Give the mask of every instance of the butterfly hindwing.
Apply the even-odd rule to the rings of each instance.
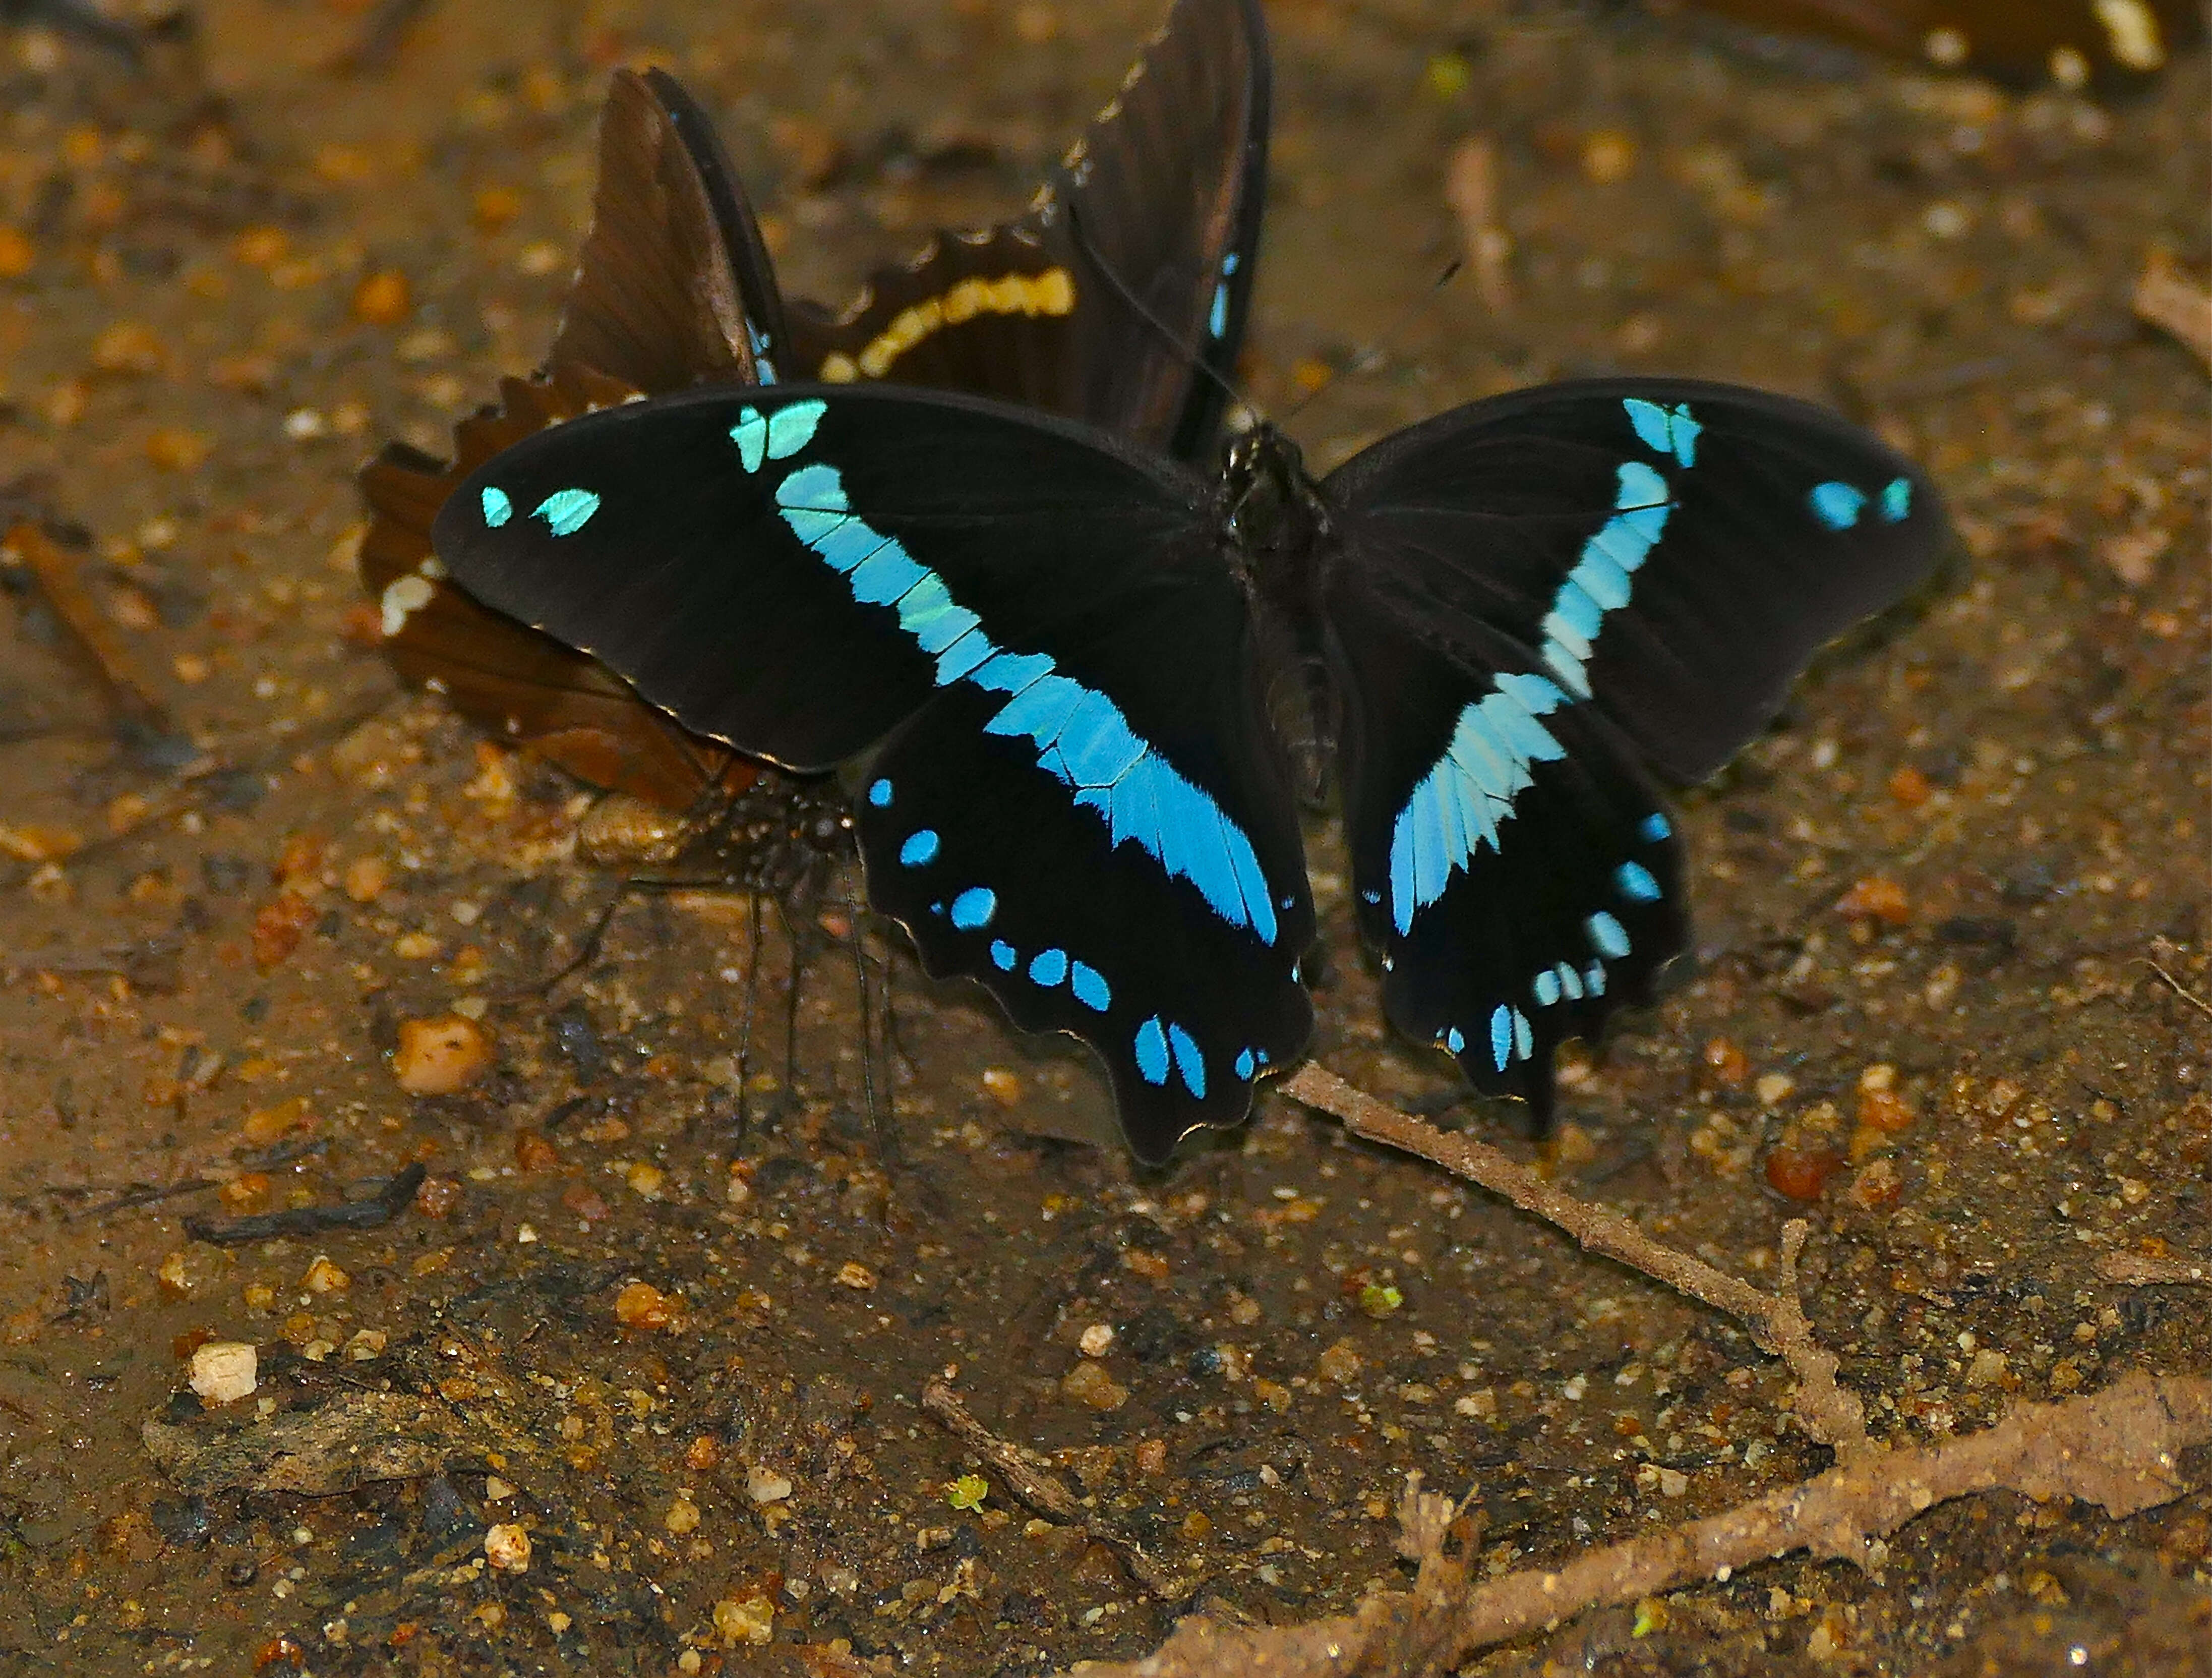
[[[520,444],[463,486],[439,517],[438,551],[471,592],[605,660],[686,727],[795,769],[828,769],[885,741],[857,807],[872,901],[908,924],[933,970],[977,977],[1024,1023],[1073,1031],[1112,1069],[1125,1130],[1146,1158],[1161,1158],[1191,1126],[1241,1119],[1253,1079],[1303,1049],[1309,1009],[1295,974],[1313,927],[1293,799],[1260,704],[1249,606],[1216,546],[1210,496],[1197,478],[1098,433],[976,401],[888,390],[787,386],[666,398],[590,416]]]
[[[1820,410],[1765,393],[1678,381],[1618,380],[1553,386],[1470,405],[1384,440],[1325,483],[1347,553],[1325,607],[1346,718],[1343,776],[1363,928],[1385,955],[1385,1005],[1401,1028],[1450,1047],[1478,1083],[1549,1105],[1551,1047],[1569,1036],[1591,1037],[1621,1002],[1648,998],[1653,977],[1686,944],[1680,848],[1654,784],[1705,777],[1769,720],[1811,653],[1928,574],[1947,531],[1931,486],[1879,442]]]
[[[1339,677],[1346,695],[1342,753],[1357,912],[1364,939],[1383,957],[1383,1010],[1401,1031],[1450,1051],[1479,1088],[1528,1099],[1540,1124],[1550,1111],[1553,1049],[1570,1037],[1596,1038],[1613,1010],[1650,1000],[1655,979],[1686,939],[1680,849],[1657,793],[1626,741],[1592,707],[1571,703],[1554,679],[1508,639],[1473,627],[1449,652],[1409,631],[1403,619],[1354,588],[1340,594],[1330,623]]]
[[[858,306],[839,317],[801,301],[791,309],[795,362],[805,376],[841,382],[868,378],[965,390],[1082,418],[1190,459],[1211,447],[1224,401],[1217,375],[1228,373],[1241,344],[1256,263],[1267,155],[1269,73],[1264,21],[1257,0],[1181,0],[1115,97],[1054,173],[1028,215],[991,229],[938,235],[910,264],[873,275]]]

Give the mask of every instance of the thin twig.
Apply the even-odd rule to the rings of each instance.
[[[2070,1496],[2099,1504],[2117,1520],[2171,1500],[2186,1490],[2176,1470],[2180,1452],[2212,1441],[2212,1378],[2133,1373],[2102,1393],[2053,1404],[2021,1405],[1986,1431],[1927,1448],[1890,1450],[1668,1530],[1583,1553],[1556,1571],[1533,1568],[1472,1584],[1464,1562],[1443,1557],[1436,1505],[1411,1486],[1401,1520],[1425,1551],[1413,1591],[1371,1594],[1355,1613],[1284,1628],[1224,1627],[1202,1616],[1187,1617],[1161,1649],[1132,1664],[1085,1663],[1087,1678],[1432,1678],[1481,1648],[1508,1641],[1599,1605],[1622,1603],[1707,1579],[1725,1580],[1738,1570],[1798,1549],[1869,1565],[1881,1556],[1873,1544],[1940,1502],[2005,1488],[2040,1501]]]
[[[49,605],[98,680],[115,717],[148,731],[165,734],[170,731],[169,717],[135,655],[82,582],[77,561],[33,523],[25,520],[7,531],[0,544],[16,554],[38,581]]]
[[[2142,964],[2148,966],[2171,987],[2178,995],[2209,1017],[2212,1017],[2212,1005],[2185,986],[2175,976],[2155,960],[2147,958],[2137,958]]]
[[[1290,1075],[1281,1086],[1285,1095],[1339,1118],[1353,1134],[1419,1156],[1502,1196],[1516,1207],[1554,1225],[1586,1249],[1610,1256],[1690,1297],[1724,1311],[1744,1323],[1764,1350],[1784,1359],[1801,1383],[1790,1403],[1810,1437],[1835,1449],[1843,1461],[1872,1451],[1860,1401],[1837,1383],[1838,1359],[1814,1342],[1796,1291],[1796,1262],[1808,1231],[1797,1219],[1783,1231],[1783,1289],[1771,1295],[1652,1238],[1630,1219],[1569,1195],[1495,1148],[1466,1136],[1442,1131],[1389,1106],[1310,1063]]]
[[[2094,1268],[2101,1280],[2125,1286],[2193,1285],[2212,1286],[2212,1263],[2202,1259],[2118,1252],[2109,1252],[2100,1256]]]
[[[1086,1510],[1071,1490],[1052,1475],[1036,1455],[995,1436],[975,1420],[945,1382],[933,1377],[922,1388],[922,1410],[999,1474],[1014,1497],[1027,1507],[1060,1523],[1079,1528],[1113,1552],[1134,1582],[1156,1597],[1172,1598],[1188,1594],[1194,1582],[1174,1577],[1136,1541],[1116,1529],[1094,1510]]]
[[[1497,152],[1490,140],[1478,137],[1463,141],[1453,150],[1446,167],[1443,195],[1458,224],[1462,242],[1480,297],[1493,316],[1510,313],[1515,301],[1509,265],[1513,243],[1500,218]]]
[[[2131,301],[2137,317],[2169,332],[2212,368],[2212,292],[2191,282],[2179,271],[2166,252],[2154,247],[2147,256],[2145,266],[2134,288]]]

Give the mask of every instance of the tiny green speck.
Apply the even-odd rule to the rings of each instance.
[[[1448,52],[1433,55],[1427,62],[1424,74],[1425,88],[1431,97],[1443,101],[1453,100],[1465,92],[1471,80],[1471,68],[1467,58],[1458,52]]]
[[[945,1487],[947,1502],[956,1510],[980,1512],[989,1493],[989,1484],[983,1476],[969,1473],[950,1483]]]
[[[1389,1316],[1397,1310],[1403,1304],[1403,1294],[1393,1285],[1370,1283],[1363,1287],[1359,1298],[1360,1307],[1370,1316],[1379,1318]]]

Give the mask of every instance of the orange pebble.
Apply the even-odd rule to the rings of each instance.
[[[284,890],[257,913],[252,930],[252,955],[258,966],[266,969],[280,964],[295,951],[317,918],[317,911],[307,899],[295,892]]]
[[[669,1295],[647,1282],[635,1281],[625,1285],[619,1292],[615,1301],[615,1315],[625,1328],[651,1329],[672,1329],[679,1324],[683,1304],[679,1297]]]
[[[352,297],[352,310],[356,318],[369,325],[392,325],[406,319],[411,307],[411,289],[404,274],[396,271],[381,271],[365,275],[356,285]]]
[[[1916,768],[1908,765],[1899,768],[1889,778],[1887,790],[1896,802],[1907,807],[1917,807],[1926,803],[1931,795],[1933,788],[1926,775]]]
[[[190,471],[199,466],[212,451],[213,440],[209,435],[179,428],[161,428],[148,435],[143,448],[149,462],[161,470]]]
[[[490,1069],[493,1056],[489,1035],[477,1023],[455,1014],[401,1021],[398,1029],[398,1043],[392,1057],[393,1072],[402,1089],[411,1095],[443,1095],[455,1093],[476,1083]]]
[[[232,252],[236,260],[246,265],[267,268],[285,258],[291,250],[289,234],[282,228],[264,224],[247,228],[240,233],[233,243]]]
[[[1764,1163],[1764,1173],[1769,1186],[1789,1199],[1808,1202],[1819,1199],[1830,1179],[1844,1163],[1841,1154],[1830,1148],[1794,1146],[1784,1144],[1770,1150]]]
[[[0,279],[18,278],[28,273],[36,260],[36,250],[28,238],[14,228],[0,223]]]
[[[1910,900],[1904,888],[1896,882],[1877,876],[1869,876],[1856,881],[1835,904],[1837,912],[1849,918],[1880,920],[1893,925],[1905,925],[1911,918]]]
[[[524,1129],[516,1133],[514,1146],[515,1163],[518,1169],[526,1173],[556,1169],[562,1163],[560,1155],[550,1142],[536,1130]]]
[[[1917,1117],[1911,1104],[1893,1090],[1862,1090],[1858,1100],[1857,1122],[1863,1127],[1887,1134],[1897,1134],[1911,1128]]]
[[[1749,1077],[1750,1065],[1747,1056],[1742,1049],[1725,1038],[1715,1037],[1704,1045],[1701,1057],[1708,1076],[1712,1081],[1729,1085],[1740,1085]]]
[[[486,231],[495,231],[514,220],[523,208],[521,196],[512,188],[495,185],[480,189],[475,195],[473,205],[474,218],[479,228]]]

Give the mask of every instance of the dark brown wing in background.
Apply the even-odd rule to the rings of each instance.
[[[908,265],[874,274],[855,307],[838,317],[801,301],[790,309],[794,375],[836,382],[857,377],[969,391],[1082,418],[1189,459],[1210,450],[1224,402],[1219,387],[1194,369],[1195,359],[1226,375],[1244,326],[1264,195],[1269,82],[1264,21],[1256,0],[1182,0],[1024,218],[987,232],[939,234]],[[1224,286],[1219,332],[1212,331],[1216,292]],[[1152,325],[1128,302],[1133,291]]]
[[[702,382],[757,382],[754,350],[781,339],[784,312],[754,216],[709,119],[672,76],[656,70],[615,73],[602,119],[599,182],[589,233],[548,366],[586,366],[653,396]]]
[[[360,476],[371,520],[359,560],[363,583],[385,611],[386,648],[404,678],[438,685],[463,714],[588,783],[683,810],[714,783],[733,790],[756,778],[754,764],[684,732],[596,661],[477,603],[422,564],[431,556],[430,524],[452,489],[483,461],[526,435],[592,409],[710,380],[752,382],[752,332],[780,330],[781,311],[752,222],[710,126],[671,77],[617,72],[602,121],[593,222],[546,373],[501,383],[501,402],[459,423],[451,465],[404,446],[389,446]]]
[[[1824,36],[1883,55],[1981,73],[2006,84],[2025,87],[2051,79],[2118,90],[2153,76],[2178,52],[2203,39],[2203,16],[2198,0],[1692,0],[1698,7],[1763,29]]]

